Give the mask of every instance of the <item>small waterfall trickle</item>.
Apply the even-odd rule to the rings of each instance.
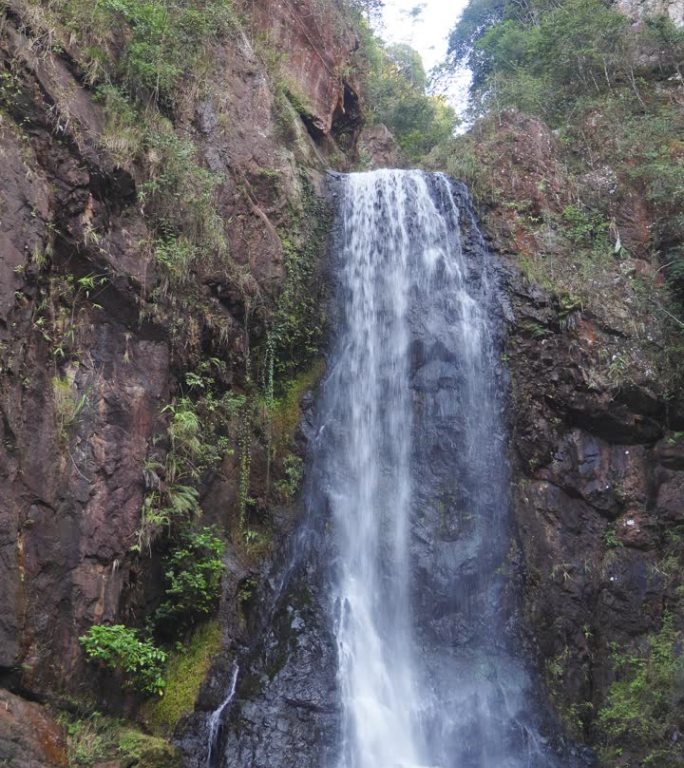
[[[239,668],[238,664],[234,662],[230,674],[230,680],[226,695],[219,707],[214,710],[208,718],[207,731],[207,749],[206,768],[213,768],[215,761],[215,755],[220,727],[227,709],[233,701],[236,692],[239,673]]]

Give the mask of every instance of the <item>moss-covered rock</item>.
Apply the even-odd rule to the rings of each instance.
[[[67,732],[68,765],[72,768],[82,767],[90,768],[180,768],[181,764],[179,754],[175,747],[163,738],[151,736],[131,727],[129,723],[97,713],[92,714],[85,718],[74,718],[64,713],[59,718]]]
[[[145,723],[154,733],[164,736],[170,736],[180,718],[193,710],[202,683],[208,671],[214,656],[218,653],[221,643],[220,627],[216,621],[211,621],[197,628],[186,647],[171,653],[166,670],[166,689],[163,697],[147,701],[142,708],[141,715]]]

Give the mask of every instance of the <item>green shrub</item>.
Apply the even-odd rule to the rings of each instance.
[[[198,530],[186,529],[176,540],[165,559],[165,599],[157,610],[156,621],[162,629],[173,629],[175,635],[179,628],[185,627],[209,616],[214,612],[220,595],[221,579],[225,568],[223,561],[224,543],[207,527]]]
[[[599,243],[608,248],[608,241],[607,237],[609,224],[600,214],[588,210],[577,204],[572,204],[565,207],[562,212],[562,219],[565,226],[565,234],[573,244],[589,246]]]
[[[118,671],[124,675],[126,687],[131,687],[147,695],[162,695],[165,685],[162,670],[166,660],[166,653],[148,641],[139,640],[137,631],[122,625],[94,625],[79,640],[89,660],[97,662],[110,669]]]
[[[666,616],[661,631],[649,638],[647,648],[641,653],[615,655],[618,678],[610,687],[605,704],[598,714],[597,723],[603,746],[603,758],[609,762],[626,747],[642,756],[641,765],[651,768],[681,768],[684,764],[684,755],[681,750],[673,748],[673,739],[681,726],[681,707],[684,694],[684,657],[681,646],[682,637],[674,628],[671,616]]]

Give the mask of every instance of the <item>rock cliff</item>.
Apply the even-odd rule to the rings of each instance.
[[[397,145],[384,126],[363,126],[363,69],[358,63],[359,29],[340,0],[263,0],[213,3],[221,13],[202,27],[199,1],[174,4],[179,17],[150,15],[145,0],[100,3],[6,0],[0,29],[0,457],[0,760],[11,766],[54,768],[67,764],[67,740],[104,738],[99,724],[67,722],[98,708],[168,736],[199,695],[198,711],[177,730],[197,760],[204,748],[187,736],[224,698],[233,650],[263,635],[253,665],[274,670],[283,662],[276,652],[284,631],[322,597],[296,573],[301,600],[288,614],[269,615],[269,564],[286,554],[299,510],[295,501],[311,417],[311,391],[323,367],[318,357],[325,324],[321,266],[329,220],[322,190],[325,169],[397,163]],[[572,174],[568,154],[543,122],[508,110],[470,132],[462,159],[487,172],[473,179],[441,156],[434,167],[467,177],[482,205],[483,225],[506,273],[509,365],[513,382],[510,412],[517,536],[508,558],[522,585],[527,646],[543,670],[556,708],[576,739],[600,746],[607,739],[599,715],[618,676],[615,652],[645,658],[668,616],[681,616],[684,456],[679,329],[670,319],[656,238],[663,219],[610,147],[610,115],[592,114],[580,126],[592,165]],[[123,679],[87,663],[78,638],[96,623],[144,626],[162,601],[169,523],[152,504],[180,487],[227,542],[221,637],[207,650],[187,703],[164,717],[122,686]],[[100,756],[117,764],[170,765],[179,759],[166,745],[117,732]],[[192,404],[201,436],[196,467],[177,448],[180,406]],[[334,675],[330,644],[302,636],[304,662],[317,658],[328,682]],[[304,720],[282,743],[287,750],[313,738]],[[248,704],[243,709],[245,733],[262,714]],[[682,723],[666,731],[678,759]],[[681,106],[680,89],[670,81],[658,87]],[[681,141],[665,146],[668,161],[681,154]],[[681,5],[670,3],[667,12],[679,21]]]
[[[130,38],[143,23],[133,2],[101,18],[89,4],[68,3],[62,7],[15,0],[3,4],[0,49],[0,152],[3,169],[0,209],[0,476],[3,488],[0,510],[0,666],[5,684],[23,696],[76,710],[92,705],[129,713],[133,701],[86,663],[77,638],[93,623],[141,623],[160,596],[160,557],[140,549],[143,501],[165,478],[158,468],[168,450],[169,406],[182,391],[187,373],[212,357],[226,361],[216,386],[242,393],[250,384],[250,364],[276,315],[291,264],[311,237],[311,226],[298,223],[327,166],[346,163],[360,125],[357,85],[352,78],[356,36],[345,7],[338,3],[262,1],[232,8],[225,28],[203,44],[202,54],[167,93],[147,87],[141,74],[132,87],[124,74],[132,64]],[[238,505],[239,463],[230,458],[216,471],[203,474],[199,483],[208,520],[229,531]],[[64,765],[59,729],[34,705],[14,699],[0,714],[3,731],[13,732],[23,706],[55,749],[21,741],[28,765]],[[189,231],[198,232],[185,260],[177,246]],[[256,466],[253,483],[264,485],[263,470]],[[275,464],[273,482],[283,471]]]

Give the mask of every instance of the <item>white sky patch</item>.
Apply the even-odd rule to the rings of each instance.
[[[449,34],[469,0],[385,0],[381,29],[377,31],[387,43],[407,43],[419,52],[427,72],[444,60],[447,54]],[[467,105],[467,93],[470,80],[470,72],[456,72],[448,82],[441,83],[438,92],[443,93],[459,114],[463,113]]]

